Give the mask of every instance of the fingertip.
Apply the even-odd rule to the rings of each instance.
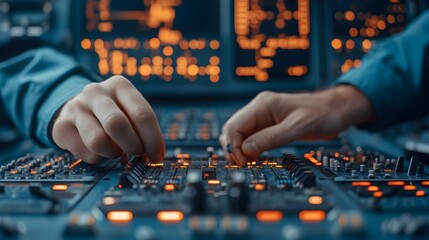
[[[156,153],[158,154],[153,154],[150,156],[149,157],[149,161],[153,163],[158,163],[162,162],[164,154],[162,153]]]
[[[249,141],[245,141],[242,145],[242,150],[245,155],[250,156],[256,156],[261,153],[255,141],[251,140]]]

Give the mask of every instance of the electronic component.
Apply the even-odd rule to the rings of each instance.
[[[415,158],[411,161],[407,158],[398,158],[372,151],[365,151],[359,148],[339,147],[333,150],[319,149],[303,153],[303,159],[299,155],[274,151],[263,154],[260,158],[241,167],[227,161],[222,151],[212,147],[202,150],[169,149],[162,163],[150,163],[143,157],[131,156],[130,161],[123,166],[114,160],[105,161],[106,166],[90,166],[81,162],[72,167],[85,169],[93,178],[92,182],[78,181],[71,183],[68,174],[62,174],[62,168],[55,168],[55,174],[39,179],[20,179],[26,171],[10,175],[10,171],[29,167],[39,169],[47,163],[58,165],[63,161],[71,165],[77,161],[67,153],[35,154],[28,155],[4,165],[0,188],[0,236],[27,236],[38,231],[38,226],[33,219],[38,218],[45,224],[52,224],[52,229],[47,238],[72,237],[101,238],[105,239],[138,237],[142,239],[157,239],[198,237],[259,239],[263,237],[277,238],[297,236],[311,238],[317,236],[327,240],[334,237],[347,238],[353,236],[385,237],[390,235],[427,236],[428,219],[415,211],[428,211],[428,199],[429,175],[423,163]],[[414,220],[403,224],[406,230],[398,230],[391,225],[403,221],[403,212],[409,212]],[[21,213],[22,218],[3,218],[13,213]],[[60,221],[48,222],[56,216]],[[34,165],[38,158],[41,165]],[[156,229],[167,229],[167,231],[156,231]],[[45,169],[38,175],[46,174]]]
[[[11,161],[5,165],[0,166],[0,214],[25,213],[40,214],[66,212],[72,208],[94,185],[117,161],[108,161],[98,166],[91,166],[85,163],[81,159],[77,159],[68,153],[52,153],[44,154],[30,154]]]

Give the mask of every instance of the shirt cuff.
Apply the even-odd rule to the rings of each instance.
[[[47,147],[58,148],[55,144],[52,139],[51,132],[51,122],[53,121],[56,114],[62,107],[67,101],[79,93],[87,85],[93,82],[87,78],[80,75],[75,75],[66,79],[57,87],[52,91],[41,106],[38,113],[37,118],[36,139],[42,144]]]

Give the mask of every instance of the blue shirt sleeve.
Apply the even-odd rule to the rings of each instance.
[[[6,113],[0,113],[4,116],[8,116],[22,135],[31,138],[41,145],[47,147],[55,147],[50,135],[50,125],[56,113],[62,106],[65,102],[78,93],[88,84],[95,81],[99,81],[98,77],[92,74],[74,61],[71,57],[60,53],[50,48],[40,48],[34,50],[28,51],[20,55],[0,63],[0,78],[1,102],[3,103]]]
[[[376,122],[367,124],[363,127],[372,130],[379,130],[407,120],[412,120],[422,117],[429,112],[429,13],[428,10],[417,19],[402,33],[394,36],[380,43],[375,49],[365,56],[360,67],[352,70],[338,78],[334,84],[349,84],[354,86],[364,93],[369,99],[372,105],[376,115]]]

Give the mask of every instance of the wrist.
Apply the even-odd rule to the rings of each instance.
[[[372,122],[375,120],[375,115],[371,103],[366,95],[362,93],[359,89],[351,85],[347,85],[339,85],[323,92],[322,92],[327,98],[328,103],[334,111],[334,116],[341,120],[345,125],[349,126]]]

